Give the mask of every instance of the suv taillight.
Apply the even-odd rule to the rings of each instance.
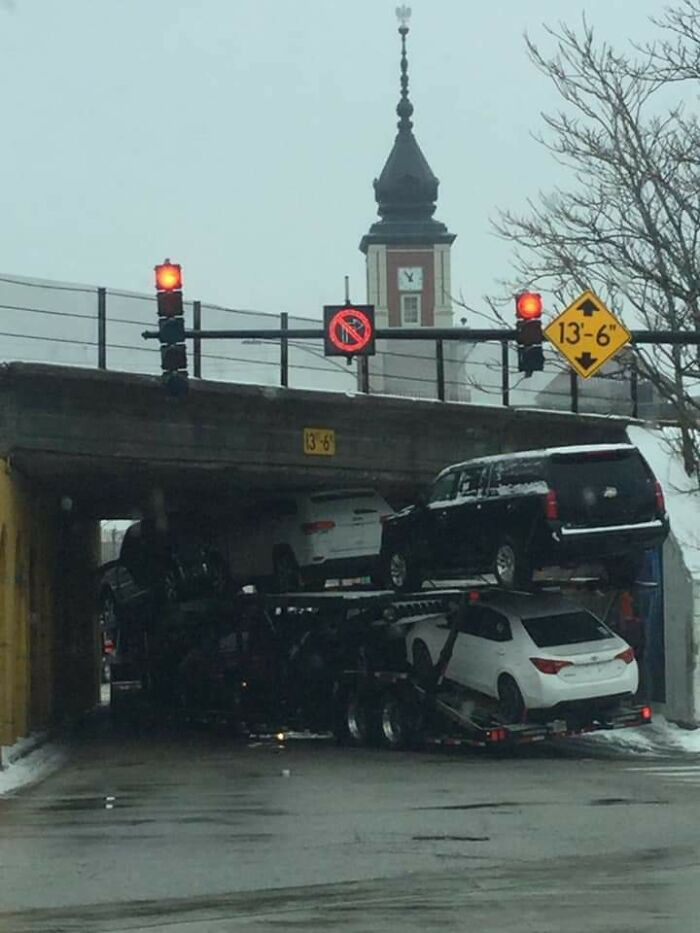
[[[331,530],[335,527],[335,522],[331,520],[320,520],[318,521],[303,523],[301,526],[303,533],[308,535]]]
[[[661,515],[665,514],[665,503],[663,491],[660,483],[658,481],[655,483],[655,487],[656,509],[658,514]]]
[[[543,502],[544,514],[547,519],[555,521],[559,518],[557,497],[555,491],[549,490],[545,496]]]
[[[567,660],[547,659],[533,657],[529,659],[540,672],[547,674],[556,674],[562,669],[569,666],[572,666],[573,662]]]

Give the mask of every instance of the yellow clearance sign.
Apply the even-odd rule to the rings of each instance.
[[[580,376],[587,378],[591,376],[631,340],[631,335],[624,325],[591,290],[586,290],[546,327],[543,333],[567,360]]]
[[[305,454],[313,456],[335,456],[336,452],[336,439],[334,430],[326,428],[317,428],[305,427],[303,430],[303,450]]]

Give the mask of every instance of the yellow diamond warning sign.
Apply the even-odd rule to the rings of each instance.
[[[558,349],[580,376],[587,378],[591,376],[607,361],[631,340],[631,335],[622,323],[591,290],[586,290],[546,327],[544,334],[551,343]]]

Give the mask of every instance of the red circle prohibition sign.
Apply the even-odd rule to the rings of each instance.
[[[357,353],[364,349],[372,340],[373,332],[372,324],[368,316],[363,312],[354,308],[344,308],[339,311],[331,318],[328,328],[328,337],[332,344],[339,350],[345,353]]]

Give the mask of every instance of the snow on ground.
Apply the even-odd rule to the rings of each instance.
[[[662,716],[655,714],[651,725],[640,727],[602,732],[586,737],[586,741],[608,748],[615,746],[620,750],[654,757],[677,754],[700,754],[700,729],[688,730],[669,722]]]
[[[0,796],[16,790],[24,786],[35,782],[44,778],[64,764],[67,758],[67,754],[64,748],[55,743],[47,743],[35,749],[24,756],[13,761],[4,769],[0,770]]]
[[[630,425],[627,429],[628,438],[641,451],[663,488],[672,533],[680,546],[687,569],[695,577],[700,577],[700,493],[697,489],[697,485],[685,472],[681,456],[677,453],[680,433],[678,429],[672,428],[659,429]]]

